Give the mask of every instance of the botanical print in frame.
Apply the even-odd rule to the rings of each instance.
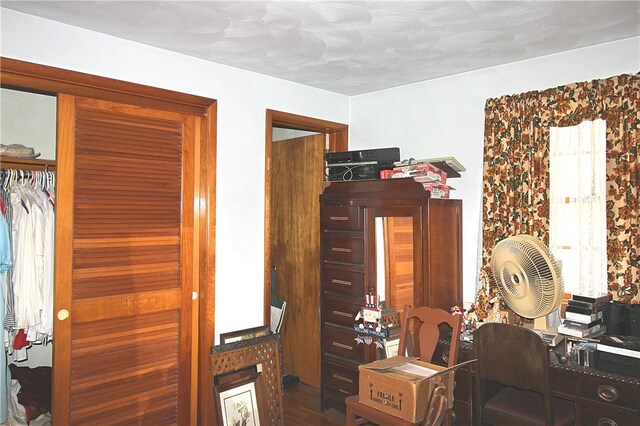
[[[255,381],[252,381],[218,392],[219,403],[223,426],[260,426],[259,414],[259,410],[256,393],[256,388]]]
[[[232,343],[219,345],[212,348],[211,359],[211,372],[214,378],[214,385],[212,390],[214,403],[212,408],[216,411],[217,425],[223,425],[219,395],[223,391],[253,381],[255,385],[258,414],[261,424],[280,425],[284,424],[282,373],[282,363],[280,339],[280,334],[268,334],[267,336],[248,339]]]

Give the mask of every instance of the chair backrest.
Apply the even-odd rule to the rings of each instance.
[[[436,386],[432,393],[431,399],[428,406],[423,426],[440,426],[443,422],[446,410],[448,400],[446,394],[446,389],[444,385],[441,384]]]
[[[496,382],[503,385],[512,386],[522,390],[529,390],[537,392],[543,396],[547,423],[552,418],[548,376],[549,352],[546,344],[538,334],[527,328],[513,325],[498,323],[488,323],[483,325],[474,332],[474,348],[477,361],[475,375],[478,406],[480,410],[489,397],[486,386],[487,381]]]
[[[414,308],[407,305],[404,309],[401,330],[398,355],[404,355],[409,341],[412,321],[418,327],[415,327],[419,347],[417,355],[422,361],[431,362],[437,345],[440,334],[439,326],[444,323],[449,325],[452,329],[451,343],[447,361],[448,366],[452,366],[457,363],[457,359],[460,339],[461,323],[462,318],[461,315],[454,315],[442,309],[423,306]]]

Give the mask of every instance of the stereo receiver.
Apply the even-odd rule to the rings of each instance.
[[[379,171],[393,169],[394,163],[400,160],[400,155],[399,148],[395,147],[393,148],[386,148],[362,150],[342,152],[334,152],[326,153],[325,156],[327,171],[327,177],[328,181],[347,180],[378,179],[381,172]]]

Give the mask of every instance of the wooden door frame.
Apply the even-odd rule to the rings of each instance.
[[[18,60],[0,57],[0,83],[3,87],[54,95],[61,93],[172,111],[200,117],[201,125],[197,130],[195,155],[198,168],[194,170],[195,196],[199,203],[195,206],[194,229],[194,252],[191,257],[194,270],[194,292],[198,292],[198,303],[194,308],[193,325],[198,334],[197,347],[192,347],[192,353],[197,353],[197,362],[192,363],[191,395],[190,404],[191,418],[199,424],[213,424],[212,412],[213,388],[209,365],[210,348],[214,345],[215,299],[215,213],[217,100],[166,90]]]
[[[271,185],[272,181],[272,159],[273,127],[280,127],[304,131],[318,132],[329,135],[329,152],[339,152],[348,150],[348,125],[299,115],[267,109],[266,113],[265,152],[265,218],[264,241],[264,292],[263,296],[264,312],[263,318],[265,326],[270,324],[271,278],[271,266],[272,254],[271,245],[272,219],[271,215],[272,193]]]

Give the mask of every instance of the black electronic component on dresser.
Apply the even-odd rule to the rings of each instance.
[[[387,307],[401,308],[406,304],[417,306],[423,305],[448,309],[461,303],[462,290],[461,277],[461,200],[432,199],[422,185],[412,179],[332,182],[320,197],[321,231],[321,370],[321,396],[323,410],[331,408],[345,411],[344,397],[358,393],[358,365],[374,361],[378,354],[375,345],[357,344],[353,328],[356,316],[365,302],[363,297],[371,292],[378,295],[377,264],[377,251],[382,244],[387,250],[386,299]],[[406,282],[396,288],[390,288],[408,268],[411,287],[406,288]],[[381,219],[384,219],[384,244],[376,243],[376,236],[380,237]],[[393,240],[404,243],[402,247],[392,248]],[[404,262],[394,270],[394,263]]]
[[[399,148],[395,147],[391,148],[384,148],[361,150],[341,152],[329,152],[325,154],[325,160],[329,166],[333,164],[354,163],[370,162],[373,164],[392,164],[400,160],[400,155]]]
[[[380,172],[384,170],[390,170],[394,167],[393,164],[347,164],[343,165],[334,165],[328,167],[327,180],[332,181],[346,181],[353,180],[376,179],[380,179]]]
[[[325,158],[327,165],[327,180],[332,181],[345,181],[369,179],[379,179],[381,170],[391,170],[394,166],[394,162],[400,161],[400,155],[399,148],[395,147],[393,148],[385,148],[340,152],[330,152],[325,154]]]

